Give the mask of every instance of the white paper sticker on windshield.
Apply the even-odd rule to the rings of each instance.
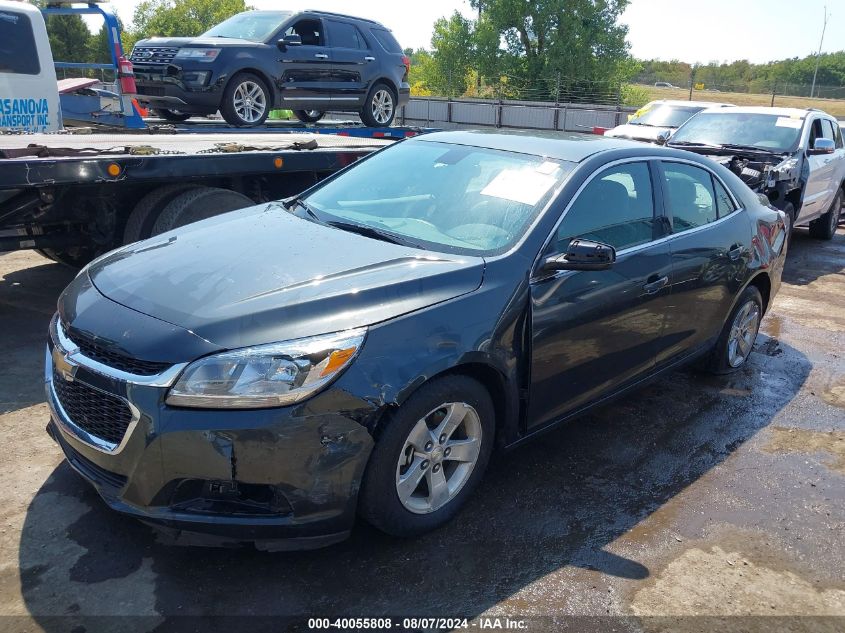
[[[484,195],[535,206],[540,200],[557,181],[554,177],[531,170],[512,170],[504,169],[479,193]]]
[[[800,129],[803,124],[803,119],[798,118],[784,117],[778,117],[776,124],[777,127],[784,127],[796,129]]]

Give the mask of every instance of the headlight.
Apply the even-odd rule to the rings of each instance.
[[[221,48],[180,48],[175,57],[175,59],[189,59],[197,61],[211,62],[215,60],[221,51]]]
[[[166,399],[167,404],[182,407],[243,409],[285,406],[298,402],[312,395],[335,379],[352,362],[363,342],[367,330],[363,328],[326,335],[246,348],[214,355],[197,360],[186,368],[175,385],[170,390]]]

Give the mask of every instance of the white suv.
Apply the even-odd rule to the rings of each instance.
[[[820,110],[758,107],[735,107],[704,110],[679,128],[668,142],[668,146],[710,156],[733,171],[753,190],[766,196],[772,205],[784,211],[789,217],[793,226],[808,226],[813,237],[830,240],[836,231],[842,206],[845,182],[845,146],[838,122],[835,118]]]

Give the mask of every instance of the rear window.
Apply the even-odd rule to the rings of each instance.
[[[382,29],[376,29],[372,29],[372,34],[384,50],[390,53],[396,53],[400,54],[403,52],[401,46],[389,31]]]
[[[19,13],[7,11],[0,11],[0,72],[16,74],[36,75],[40,74],[40,65],[31,22],[28,16]]]

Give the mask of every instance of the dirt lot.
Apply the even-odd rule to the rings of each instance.
[[[0,337],[5,362],[0,365],[0,431],[4,456],[0,468],[5,485],[0,490],[0,616],[0,631],[204,630],[285,630],[286,623],[258,618],[220,623],[189,616],[298,616],[297,627],[307,629],[302,616],[469,616],[478,625],[482,616],[537,616],[526,623],[529,630],[706,631],[845,631],[845,229],[831,243],[819,243],[801,233],[795,237],[783,286],[749,364],[737,375],[719,379],[683,371],[667,376],[637,394],[494,461],[484,484],[459,519],[440,531],[412,541],[394,540],[360,524],[350,541],[316,553],[270,554],[247,550],[175,548],[161,544],[149,528],[111,512],[68,466],[44,431],[47,415],[41,376],[45,332],[58,294],[73,274],[31,252],[0,255]],[[107,616],[138,616],[122,622]]]
[[[693,92],[692,100],[697,101],[729,103],[740,106],[772,106],[772,94],[760,94],[698,90]],[[777,95],[774,100],[774,106],[805,109],[810,108],[818,108],[838,118],[845,117],[845,100],[839,99],[792,97],[794,96]],[[646,90],[650,96],[648,101],[662,99],[689,100],[689,88],[668,88],[638,85]]]

